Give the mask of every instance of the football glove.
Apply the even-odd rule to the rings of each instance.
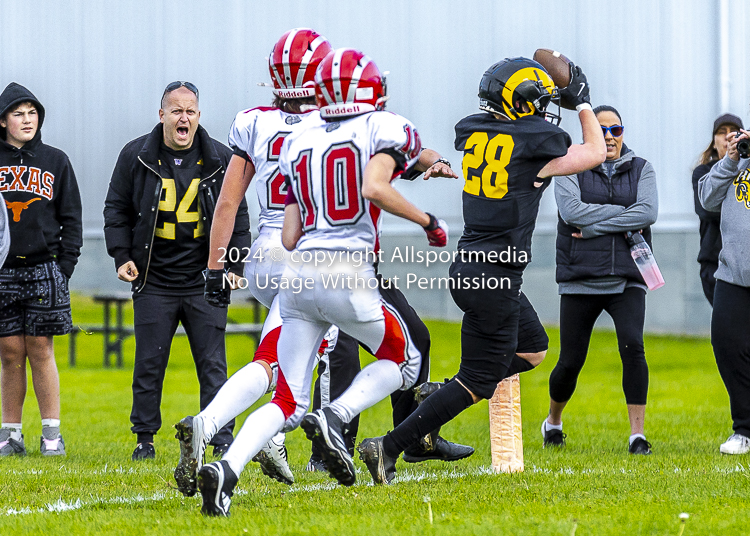
[[[571,74],[571,80],[567,87],[559,90],[560,100],[560,107],[570,110],[575,110],[578,105],[585,103],[590,103],[589,87],[586,76],[580,68],[571,62],[570,66]]]
[[[211,306],[222,308],[227,308],[231,301],[230,297],[231,293],[231,288],[225,284],[224,276],[226,272],[222,269],[214,270],[208,269],[204,271],[205,279],[204,298]]]
[[[430,218],[430,223],[424,227],[428,240],[430,246],[439,247],[446,247],[448,240],[448,224],[443,220],[438,220],[434,215],[427,213]]]

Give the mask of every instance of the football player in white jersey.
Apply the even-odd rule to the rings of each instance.
[[[419,210],[389,185],[392,179],[415,165],[423,171],[430,167],[419,162],[421,143],[415,127],[403,117],[381,111],[386,97],[381,76],[373,61],[355,50],[343,49],[330,53],[319,66],[316,77],[317,98],[327,122],[291,132],[283,144],[278,166],[290,182],[282,239],[287,250],[293,250],[283,276],[288,281],[306,281],[303,291],[282,287],[279,297],[284,327],[279,337],[278,350],[280,371],[274,400],[249,415],[240,433],[252,426],[253,435],[234,443],[243,445],[244,457],[234,458],[232,448],[222,460],[201,467],[197,483],[203,496],[203,513],[227,516],[233,490],[244,465],[277,432],[296,428],[302,420],[306,433],[318,443],[329,471],[341,484],[352,485],[355,479],[353,463],[340,433],[348,420],[398,389],[411,389],[420,369],[420,358],[397,312],[381,300],[373,265],[377,242],[381,208],[424,226],[430,244],[441,247],[447,244],[447,227],[433,216]],[[328,407],[306,416],[319,341],[334,323],[370,348],[379,360],[363,368],[348,390]],[[333,262],[304,262],[309,255],[339,255]],[[322,281],[349,277],[349,283],[338,282],[335,289]],[[313,279],[311,288],[306,280]]]
[[[253,361],[238,371],[228,380],[208,407],[195,417],[186,417],[175,425],[181,448],[181,455],[174,474],[180,491],[189,497],[196,493],[196,472],[200,469],[206,444],[222,425],[246,410],[266,393],[275,389],[277,372],[276,346],[281,326],[277,295],[278,291],[272,282],[280,280],[285,264],[273,253],[282,249],[281,234],[286,194],[285,178],[279,172],[278,161],[283,139],[292,132],[308,124],[321,122],[314,95],[313,78],[317,66],[332,48],[327,40],[313,30],[301,28],[288,31],[276,43],[269,58],[269,67],[275,94],[273,106],[248,109],[238,113],[229,132],[229,144],[234,151],[217,205],[212,229],[206,299],[215,306],[228,307],[230,288],[224,281],[223,258],[245,258],[245,274],[251,291],[256,299],[269,309]],[[228,229],[231,233],[231,221],[250,184],[254,179],[260,207],[259,234],[249,251],[228,251]],[[287,463],[283,434],[278,434],[256,456],[264,473],[281,482],[292,484],[294,479]],[[330,351],[334,344],[337,331],[334,327],[328,335],[321,351]],[[236,438],[241,441],[242,431]]]

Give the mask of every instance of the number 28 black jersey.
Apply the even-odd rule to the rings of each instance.
[[[458,250],[491,252],[515,247],[517,252],[525,251],[530,259],[531,240],[542,194],[551,181],[537,178],[538,173],[550,160],[565,155],[572,140],[565,131],[537,116],[527,116],[513,121],[496,119],[487,112],[466,117],[456,124],[455,149],[464,152],[462,167],[465,180],[463,199],[464,232],[458,244]]]

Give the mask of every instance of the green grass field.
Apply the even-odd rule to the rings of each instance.
[[[200,498],[185,498],[172,488],[172,473],[179,451],[171,426],[181,418],[198,410],[198,384],[185,336],[176,338],[165,384],[162,411],[164,426],[156,438],[157,460],[137,463],[129,459],[136,442],[129,430],[130,388],[134,343],[131,337],[125,344],[125,369],[103,369],[101,336],[79,336],[78,366],[71,370],[67,364],[67,337],[55,341],[61,380],[63,431],[69,455],[62,459],[43,459],[39,453],[40,420],[30,384],[24,415],[24,430],[29,457],[0,459],[0,534],[217,534],[547,534],[551,535],[594,534],[746,534],[750,508],[750,455],[731,457],[719,455],[718,446],[731,432],[727,395],[719,377],[708,340],[649,336],[645,344],[651,375],[646,431],[655,453],[649,457],[631,457],[627,452],[628,424],[614,333],[595,332],[586,366],[564,417],[568,446],[561,450],[542,449],[539,428],[548,406],[547,378],[558,356],[559,335],[550,329],[551,346],[545,363],[522,377],[525,473],[499,476],[490,471],[487,402],[479,403],[443,428],[442,436],[476,447],[474,456],[454,464],[430,462],[415,466],[399,462],[399,477],[391,487],[374,487],[363,464],[357,459],[358,483],[349,489],[338,486],[325,475],[304,472],[310,445],[300,430],[288,435],[287,443],[297,483],[291,488],[264,477],[256,464],[250,464],[242,475],[229,519],[205,519],[199,514]],[[428,322],[433,338],[432,377],[439,380],[456,372],[459,352],[459,326],[448,322]],[[383,402],[363,414],[359,437],[380,435],[390,428],[389,402]],[[251,358],[249,338],[237,334],[227,339],[230,374]],[[101,321],[100,307],[81,297],[74,298],[74,322],[84,325]],[[231,318],[250,320],[250,310],[230,309]],[[683,527],[678,517],[682,513],[690,514]]]

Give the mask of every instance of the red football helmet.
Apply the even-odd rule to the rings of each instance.
[[[282,99],[295,99],[311,97],[315,95],[314,84],[314,76],[317,66],[328,53],[333,50],[327,39],[311,29],[299,28],[286,32],[275,44],[269,58],[269,69],[274,88],[273,93]]]
[[[387,98],[385,81],[375,63],[363,53],[353,49],[342,48],[330,52],[320,63],[315,74],[315,95],[323,119],[351,116],[384,109]]]

